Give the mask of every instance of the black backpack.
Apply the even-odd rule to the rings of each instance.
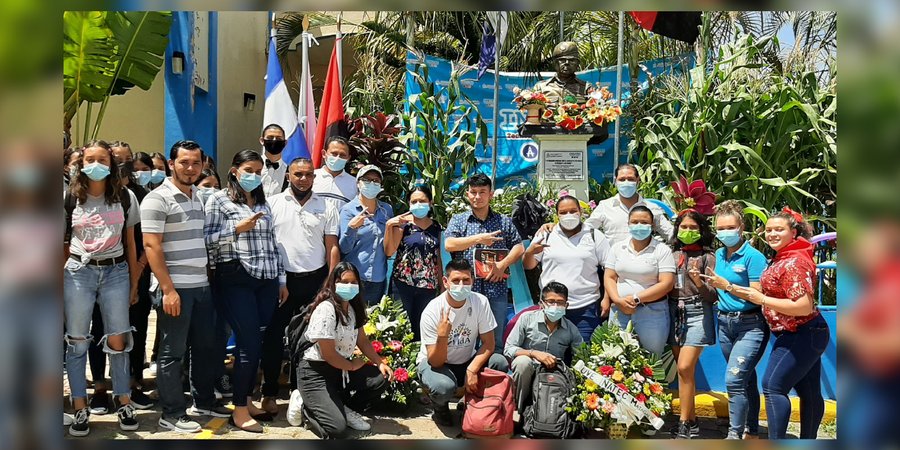
[[[294,365],[300,361],[305,351],[315,344],[305,337],[305,333],[308,327],[312,311],[312,304],[308,304],[301,307],[296,315],[294,315],[285,329],[284,339],[288,352],[291,361]]]
[[[549,369],[542,365],[537,368],[532,386],[532,404],[527,407],[523,415],[523,426],[525,434],[531,438],[541,438],[564,439],[573,438],[578,434],[579,428],[578,423],[564,410],[568,399],[576,385],[572,372],[559,360],[553,369]]]
[[[549,209],[538,200],[531,193],[526,193],[518,196],[513,202],[510,216],[522,240],[532,239],[541,226],[549,220]]]

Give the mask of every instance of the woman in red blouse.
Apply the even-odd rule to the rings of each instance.
[[[791,405],[788,394],[793,388],[800,399],[800,439],[815,439],[824,411],[824,402],[820,388],[821,357],[829,341],[829,329],[815,305],[813,289],[816,269],[813,257],[813,245],[807,240],[811,235],[811,230],[800,214],[786,208],[768,219],[765,232],[766,241],[777,253],[760,278],[762,292],[749,288],[734,288],[744,292],[751,302],[761,305],[763,312],[776,339],[762,381],[768,419],[769,439],[784,439],[790,417]]]

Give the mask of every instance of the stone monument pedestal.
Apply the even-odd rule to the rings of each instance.
[[[608,138],[608,129],[606,125],[598,127],[588,123],[575,130],[566,130],[551,124],[532,125],[524,124],[519,127],[520,136],[533,138],[539,145],[539,158],[537,171],[539,186],[548,187],[555,191],[566,189],[578,199],[587,202],[589,198],[589,182],[587,145],[590,140],[595,143],[603,141]]]

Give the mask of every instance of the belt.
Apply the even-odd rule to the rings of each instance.
[[[759,308],[743,311],[735,311],[731,312],[727,311],[718,311],[718,315],[723,315],[729,317],[738,317],[748,315],[755,315],[761,313],[761,309]]]
[[[702,301],[702,299],[700,295],[693,295],[691,296],[683,297],[679,297],[675,299],[676,302],[681,301],[682,301],[687,304],[688,303],[693,303]]]
[[[87,265],[102,266],[106,266],[115,265],[126,261],[125,255],[121,255],[115,258],[99,259],[92,259],[85,264]],[[82,255],[73,254],[69,255],[76,260],[81,261]]]
[[[307,272],[285,272],[288,278],[306,278],[312,276],[317,275],[327,270],[327,265],[313,271]]]

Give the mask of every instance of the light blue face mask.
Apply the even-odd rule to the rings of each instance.
[[[716,237],[727,247],[733,247],[739,243],[741,239],[741,230],[722,230],[717,232]]]
[[[415,218],[423,218],[427,216],[430,211],[430,205],[427,203],[417,203],[410,205],[409,210]]]
[[[381,184],[367,181],[361,182],[360,193],[368,199],[375,199],[382,190]]]
[[[450,294],[453,299],[459,302],[466,301],[470,297],[472,290],[472,285],[460,284],[451,284],[449,291]]]
[[[210,187],[202,187],[198,188],[197,195],[199,200],[205,205],[207,201],[218,189]]]
[[[84,172],[88,177],[90,179],[94,181],[101,181],[105,179],[110,175],[110,171],[109,167],[103,164],[98,162],[86,164],[81,170],[83,174]]]
[[[134,171],[134,178],[138,185],[143,186],[147,186],[151,181],[152,175],[152,171]]]
[[[155,184],[159,184],[165,180],[166,176],[165,171],[156,169],[152,169],[151,174],[150,183]]]
[[[328,155],[326,158],[325,163],[329,170],[336,172],[342,171],[347,163],[347,160],[332,155]]]
[[[637,183],[632,181],[622,181],[620,182],[616,182],[616,186],[619,193],[623,198],[630,198],[634,196],[636,192],[637,188]]]
[[[651,225],[647,224],[629,224],[629,230],[632,237],[636,240],[642,240],[647,239],[651,235],[652,231]]]
[[[349,301],[356,297],[359,293],[359,285],[350,283],[335,283],[335,292],[340,299],[344,301]]]
[[[547,318],[552,322],[556,322],[560,320],[565,316],[566,310],[565,306],[557,306],[544,306],[543,310]]]
[[[247,192],[251,192],[261,185],[262,180],[261,176],[254,173],[247,173],[245,172],[240,174],[239,183],[242,189]]]

